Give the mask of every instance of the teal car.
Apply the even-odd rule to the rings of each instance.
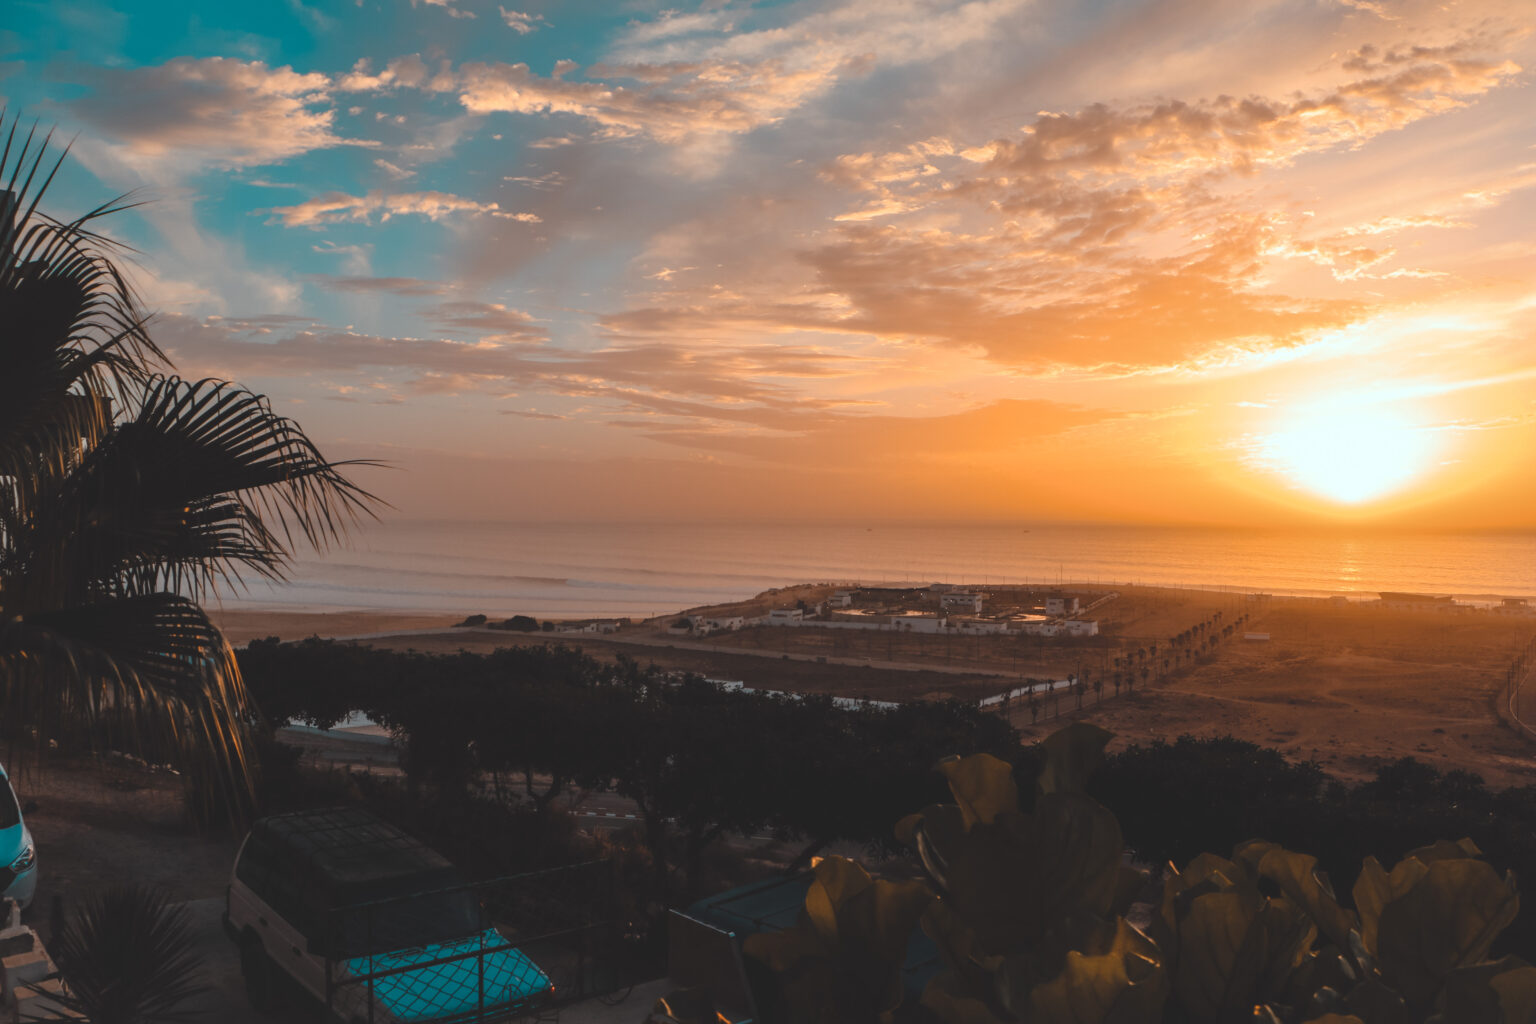
[[[257,821],[241,848],[227,893],[226,929],[239,944],[248,998],[259,1011],[274,1011],[284,987],[309,993],[342,1022],[464,1024],[502,1020],[553,998],[553,988],[545,972],[490,924],[476,894],[445,858],[414,838],[360,808],[345,808],[274,816]]]

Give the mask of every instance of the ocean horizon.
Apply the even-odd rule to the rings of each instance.
[[[230,610],[431,612],[560,618],[648,616],[743,599],[770,588],[809,582],[887,583],[940,581],[979,586],[1015,584],[1140,585],[1265,592],[1299,596],[1369,596],[1383,590],[1446,594],[1473,601],[1536,596],[1536,532],[1355,532],[1159,526],[1032,524],[1027,525],[647,523],[505,523],[399,520],[361,526],[344,549],[297,558],[287,582],[251,581],[241,589],[223,588],[212,603]]]

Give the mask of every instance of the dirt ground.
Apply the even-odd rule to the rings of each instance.
[[[1085,717],[1116,733],[1120,744],[1189,735],[1229,735],[1279,749],[1295,760],[1316,760],[1325,770],[1347,781],[1368,778],[1380,764],[1409,755],[1444,770],[1456,768],[1477,772],[1493,787],[1536,783],[1536,747],[1499,721],[1495,706],[1510,659],[1536,628],[1536,620],[1475,613],[1454,615],[1384,611],[1367,606],[1335,607],[1319,601],[1277,600],[1250,621],[1245,631],[1270,633],[1267,643],[1232,639],[1205,663],[1136,691],[1135,697],[1088,707]],[[1050,725],[1023,729],[1029,735],[1042,735]]]
[[[182,789],[179,777],[124,761],[44,756],[41,761],[25,756],[10,763],[12,781],[38,850],[38,887],[29,919],[47,941],[51,933],[55,897],[69,910],[83,897],[117,883],[142,882],[161,890],[175,902],[223,895],[239,840],[227,831],[199,832],[188,825],[182,810]]]
[[[558,643],[579,648],[603,661],[613,661],[621,652],[643,664],[704,675],[708,678],[738,680],[754,688],[899,701],[953,697],[976,699],[1001,690],[1007,682],[988,670],[949,670],[944,666],[909,668],[887,667],[888,663],[857,658],[843,659],[855,663],[821,662],[801,652],[785,658],[783,652],[737,653],[660,639],[652,644],[583,635],[555,635],[459,630],[443,634],[387,637],[366,641],[372,646],[395,650],[415,650],[432,653],[485,652],[521,643]]]

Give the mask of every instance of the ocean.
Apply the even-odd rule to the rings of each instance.
[[[1370,595],[1382,590],[1451,594],[1469,600],[1536,596],[1536,533],[1299,532],[1173,527],[1073,525],[896,525],[493,523],[396,520],[363,525],[343,549],[298,558],[286,583],[251,580],[243,589],[221,592],[223,607],[295,611],[378,610],[555,618],[649,616],[748,597],[771,587],[807,582],[952,582],[985,587],[994,584],[1135,584],[1257,591],[1294,595]]]

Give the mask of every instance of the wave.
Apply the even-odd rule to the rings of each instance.
[[[975,585],[1080,583],[1186,586],[1296,594],[1361,593],[1384,590],[1507,596],[1536,596],[1536,534],[1319,534],[1156,527],[953,527],[884,526],[874,530],[849,526],[647,526],[644,530],[591,524],[538,528],[396,523],[372,536],[369,550],[297,561],[289,584],[254,583],[246,595],[229,595],[232,603],[280,603],[490,612],[502,610],[572,617],[605,614],[658,614],[749,597],[771,587],[818,580],[855,582],[942,581]]]

